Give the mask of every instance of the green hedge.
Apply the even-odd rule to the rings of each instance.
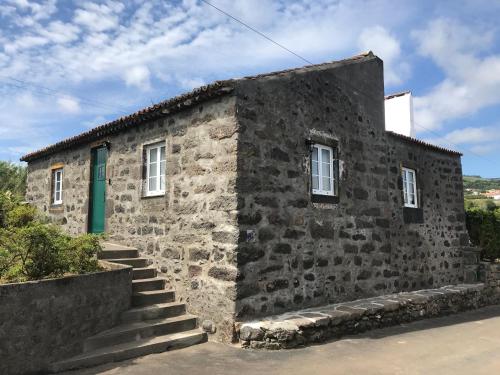
[[[7,192],[0,192],[0,282],[16,282],[55,277],[59,277],[66,274],[80,274],[100,270],[97,259],[97,254],[101,249],[98,236],[87,234],[76,237],[72,237],[62,232],[60,228],[47,222],[45,218],[37,212],[36,208],[21,203],[17,197]]]
[[[500,209],[493,207],[489,209],[483,209],[475,207],[470,207],[466,209],[466,222],[471,242],[476,246],[481,247],[481,256],[483,260],[494,261],[500,258]]]

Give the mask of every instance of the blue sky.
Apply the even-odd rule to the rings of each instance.
[[[164,1],[1,0],[0,8],[0,159],[17,161],[21,155],[211,81],[304,65],[303,61],[272,44],[197,0]],[[417,133],[419,138],[463,151],[464,173],[500,178],[500,27],[498,22],[500,0],[399,1],[387,0],[212,0],[213,4],[241,19],[314,63],[340,59],[371,50],[384,60],[386,94],[406,90],[413,91]]]

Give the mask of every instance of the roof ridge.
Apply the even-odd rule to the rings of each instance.
[[[368,51],[344,59],[338,60],[333,60],[321,63],[315,64],[310,64],[299,67],[280,70],[264,73],[254,75],[244,76],[240,78],[237,78],[234,80],[254,79],[262,78],[272,76],[289,73],[297,71],[304,70],[332,65],[354,62],[367,58],[376,57],[376,56],[372,51]]]
[[[231,92],[234,88],[233,84],[239,80],[247,80],[256,79],[298,71],[327,66],[355,62],[368,58],[376,57],[371,50],[351,57],[339,60],[309,65],[288,69],[238,78],[234,78],[225,80],[218,80],[208,84],[141,109],[128,115],[122,116],[118,118],[71,137],[66,138],[48,146],[30,153],[26,154],[19,159],[22,161],[29,161],[52,153],[58,150],[68,148],[72,145],[79,144],[98,138],[139,123],[145,120],[155,118],[164,114],[174,113],[204,100]]]

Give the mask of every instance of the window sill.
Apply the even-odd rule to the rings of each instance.
[[[64,207],[63,203],[58,203],[56,204],[51,204],[49,208],[49,212],[54,213],[59,213],[64,211]]]
[[[328,203],[335,204],[339,203],[339,197],[337,196],[328,195],[312,194],[311,197],[311,201],[314,203]]]
[[[164,197],[165,195],[165,193],[157,193],[159,194],[144,195],[140,198],[142,199],[146,199],[155,198]]]

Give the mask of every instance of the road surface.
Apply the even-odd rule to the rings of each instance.
[[[181,375],[241,375],[252,374],[275,375],[289,375],[378,374],[435,374],[444,375],[475,374],[500,374],[500,306],[492,306],[478,310],[445,317],[411,323],[406,325],[371,331],[363,334],[300,349],[277,351],[261,351],[244,349],[216,343],[207,343],[176,351],[152,355],[132,360],[66,373],[70,375],[117,374],[152,375],[156,374]]]

